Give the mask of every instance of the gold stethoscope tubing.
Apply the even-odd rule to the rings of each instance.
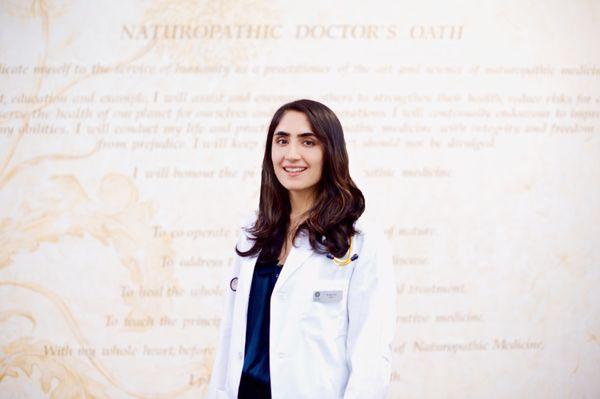
[[[344,266],[349,264],[351,261],[352,245],[353,241],[351,236],[350,239],[350,245],[345,257],[346,258],[339,258],[333,257],[333,261],[336,265],[340,266]]]

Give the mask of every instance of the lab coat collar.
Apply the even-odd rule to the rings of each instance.
[[[310,245],[307,232],[302,229],[298,234],[289,252],[281,272],[274,287],[273,292],[279,292],[284,286],[287,281],[293,274],[297,270],[303,265],[310,256],[314,253]],[[238,293],[244,293],[246,297],[250,291],[253,274],[258,255],[248,257],[243,257],[239,278]],[[250,246],[250,239],[245,243]]]
[[[278,278],[274,287],[273,292],[278,292],[283,289],[288,279],[292,276],[294,272],[298,270],[314,252],[313,251],[310,245],[307,232],[303,230],[298,233],[294,243],[296,246],[292,245],[285,262],[279,277]]]

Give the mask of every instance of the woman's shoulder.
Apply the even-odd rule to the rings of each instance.
[[[378,213],[371,212],[369,213],[365,213],[356,221],[355,228],[360,231],[357,241],[357,247],[360,252],[366,255],[366,258],[382,256],[391,261],[391,244],[385,233],[384,228],[383,220]]]
[[[242,229],[246,229],[252,227],[257,219],[258,215],[258,210],[254,210],[249,212],[248,212],[242,216],[241,221],[241,227]]]
[[[354,226],[357,231],[358,229],[358,234],[363,236],[368,235],[376,235],[383,234],[383,226],[381,217],[379,213],[369,210],[365,210],[361,215],[355,222]]]
[[[237,228],[235,231],[237,236],[237,240],[236,247],[243,251],[247,250],[247,243],[250,236],[248,231],[254,224],[257,218],[257,211],[251,211],[253,212],[248,212],[239,217],[236,224]]]

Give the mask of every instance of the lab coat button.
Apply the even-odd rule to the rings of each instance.
[[[238,354],[239,359],[242,359],[243,357],[243,355],[241,351],[239,351]]]
[[[283,352],[278,352],[277,355],[279,359],[280,357],[280,359],[285,357],[285,353]]]

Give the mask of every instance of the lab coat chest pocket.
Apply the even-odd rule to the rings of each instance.
[[[347,314],[347,285],[345,281],[325,280],[320,280],[313,284],[305,294],[303,301],[305,304],[300,324],[304,332],[313,337],[322,339],[335,338],[346,334]]]

